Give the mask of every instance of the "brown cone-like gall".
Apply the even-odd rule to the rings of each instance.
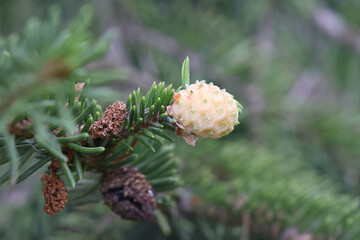
[[[120,168],[108,170],[107,174],[104,179],[101,188],[101,192],[104,198],[104,202],[108,205],[114,213],[119,214],[122,218],[127,219],[140,221],[143,220],[151,220],[153,217],[154,211],[157,207],[156,200],[152,187],[146,180],[145,176],[136,169],[129,166],[125,166]]]
[[[43,208],[46,213],[50,215],[54,215],[61,211],[65,206],[67,202],[68,194],[67,190],[61,178],[53,172],[52,171],[51,175],[45,174],[42,176],[41,181],[48,181],[44,185],[42,189],[43,195],[44,193],[45,203]]]
[[[112,134],[114,135],[120,132],[122,125],[125,120],[127,116],[127,110],[126,105],[125,103],[121,101],[117,101],[111,105],[106,109],[104,113],[104,117],[93,123],[90,130],[92,135],[96,138],[104,138],[109,137],[111,133]]]

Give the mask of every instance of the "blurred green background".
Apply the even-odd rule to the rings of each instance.
[[[101,201],[77,206],[70,204],[57,216],[48,216],[42,211],[43,201],[39,176],[32,176],[29,180],[14,187],[7,184],[0,189],[0,239],[210,239],[279,239],[284,240],[335,239],[360,239],[360,215],[359,211],[360,131],[359,97],[360,83],[360,0],[306,0],[278,0],[264,1],[242,0],[184,0],[180,1],[136,0],[51,1],[47,0],[0,0],[0,35],[6,35],[21,31],[26,21],[34,16],[44,19],[50,6],[57,4],[63,9],[64,25],[76,14],[81,6],[90,3],[95,9],[94,31],[99,37],[111,29],[119,32],[107,56],[89,67],[93,69],[126,68],[130,73],[127,79],[112,84],[122,98],[139,86],[147,90],[154,80],[180,86],[180,65],[186,56],[190,57],[192,81],[204,79],[228,90],[244,107],[241,123],[230,135],[218,140],[200,140],[195,148],[185,145],[180,137],[176,143],[178,155],[182,161],[181,174],[186,184],[175,192],[178,205],[167,212],[172,231],[166,235],[155,222],[137,223],[122,220],[112,214]]]

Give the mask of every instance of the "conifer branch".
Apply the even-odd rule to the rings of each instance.
[[[49,170],[43,174],[41,181],[45,182],[43,189],[45,200],[44,211],[52,216],[64,208],[67,202],[69,186],[74,189],[84,180],[87,172],[94,172],[101,175],[100,179],[77,195],[79,199],[91,194],[96,187],[100,188],[106,203],[116,213],[127,219],[138,220],[152,219],[157,205],[156,194],[172,191],[183,184],[177,173],[180,164],[172,152],[174,147],[165,141],[174,141],[175,130],[179,131],[185,136],[190,135],[194,138],[199,127],[210,133],[221,127],[224,135],[237,123],[238,114],[240,110],[232,96],[212,84],[198,83],[190,85],[189,58],[185,59],[182,69],[182,91],[191,91],[194,102],[201,111],[202,105],[197,102],[210,104],[212,100],[201,99],[204,94],[197,95],[197,85],[206,86],[217,90],[218,100],[227,105],[236,108],[228,110],[221,108],[219,113],[224,113],[215,125],[208,126],[206,121],[210,120],[210,116],[199,116],[195,127],[185,125],[188,109],[182,109],[183,113],[174,113],[179,106],[181,96],[185,96],[183,92],[175,91],[171,85],[165,87],[165,82],[153,83],[150,89],[143,95],[140,88],[130,94],[126,102],[120,101],[114,102],[104,110],[91,95],[91,82],[101,83],[113,78],[103,72],[84,74],[83,69],[87,63],[92,62],[106,53],[111,37],[94,41],[88,28],[92,17],[92,9],[86,6],[81,9],[78,17],[67,27],[61,30],[59,12],[56,8],[50,9],[49,21],[32,20],[28,22],[20,41],[12,36],[5,39],[6,45],[0,45],[0,62],[7,60],[8,65],[0,65],[0,92],[7,92],[0,106],[0,150],[1,165],[9,165],[11,169],[0,177],[0,185],[10,179],[12,184],[23,181],[47,164]],[[189,107],[190,96],[182,100]],[[30,161],[29,167],[23,171],[24,163]],[[157,217],[163,224],[164,220],[158,212]]]

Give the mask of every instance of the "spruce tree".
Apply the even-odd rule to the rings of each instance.
[[[359,239],[358,196],[359,192],[358,77],[360,73],[357,43],[358,7],[351,1],[310,1],[297,0],[262,2],[250,1],[199,1],[113,0],[95,0],[99,26],[106,25],[108,18],[121,30],[120,36],[131,63],[120,69],[93,70],[108,50],[115,35],[111,32],[103,36],[90,30],[92,9],[87,5],[69,26],[57,8],[51,8],[48,19],[42,21],[32,18],[28,20],[23,33],[0,37],[0,179],[1,185],[0,204],[0,239],[7,239],[243,239],[302,239]],[[192,76],[208,79],[225,88],[244,104],[245,111],[233,133],[215,141],[199,140],[193,149],[173,133],[184,134],[187,142],[194,143],[194,129],[184,132],[181,127],[194,125],[188,123],[177,125],[179,118],[170,115],[173,96],[186,88],[189,64],[187,60],[180,66],[187,54],[191,58]],[[135,72],[150,71],[155,82],[150,88],[136,86],[128,98],[101,85],[111,83],[116,86],[126,78],[130,84],[139,83]],[[36,184],[33,197],[23,197],[26,204],[16,209],[4,200],[12,199],[12,189]],[[11,1],[0,2],[0,18],[18,20],[6,7]],[[0,21],[0,31],[10,32],[12,26]],[[115,203],[125,195],[125,188],[130,205]],[[54,189],[57,197],[51,195]]]

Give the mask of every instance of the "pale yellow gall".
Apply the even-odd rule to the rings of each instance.
[[[175,94],[173,101],[173,104],[168,110],[169,115],[173,117],[182,127],[182,132],[183,136],[192,135],[198,137],[219,138],[230,133],[238,122],[239,110],[233,96],[213,84],[214,83],[207,84],[203,82],[196,82],[195,84],[187,85],[186,89],[182,90]]]

